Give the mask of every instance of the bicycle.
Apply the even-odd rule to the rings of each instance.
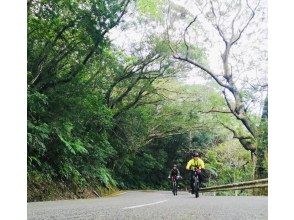
[[[196,168],[195,167],[193,178],[193,188],[194,188],[193,190],[196,198],[198,198],[199,197],[199,193],[200,185],[199,177],[201,170]]]
[[[178,195],[177,194],[177,186],[178,188],[177,183],[177,176],[173,176],[171,177],[172,185],[172,191],[174,196]]]

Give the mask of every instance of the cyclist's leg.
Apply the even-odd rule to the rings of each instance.
[[[193,171],[190,171],[190,185],[192,195],[194,192],[194,184],[193,186],[194,182],[194,175]]]
[[[202,189],[203,185],[203,176],[202,172],[198,174],[199,181],[199,185]]]

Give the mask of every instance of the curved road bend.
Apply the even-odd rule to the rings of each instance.
[[[154,191],[150,192],[136,191],[128,191],[118,196],[92,199],[68,200],[44,202],[35,202],[27,204],[29,220],[39,220],[44,219],[49,220],[60,220],[64,219],[85,220],[103,219],[108,220],[116,219],[118,220],[125,219],[130,220],[144,219],[148,220],[157,219],[174,219],[221,220],[260,220],[267,219],[267,205],[268,201],[267,197],[237,196],[225,197],[227,196],[201,196],[197,199],[187,192],[178,192],[178,196],[173,196],[171,192],[167,191]]]

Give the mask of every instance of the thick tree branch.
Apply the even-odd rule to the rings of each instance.
[[[127,7],[130,1],[131,0],[127,0],[122,3],[123,8],[122,11],[115,21],[110,23],[110,25],[101,32],[99,37],[96,40],[93,46],[89,48],[88,52],[85,56],[81,63],[76,64],[72,66],[71,70],[70,70],[65,78],[50,81],[46,83],[45,83],[41,86],[41,90],[46,90],[60,84],[64,84],[69,82],[78,75],[78,74],[86,65],[90,59],[95,53],[99,47],[100,43],[103,41],[104,37],[109,31],[111,29],[117,25],[118,25],[123,16],[126,12]]]
[[[145,71],[143,70],[147,68],[147,66],[156,60],[160,58],[160,55],[151,56],[150,54],[144,61],[142,61],[131,67],[129,66],[126,67],[123,72],[124,74],[116,78],[114,81],[110,86],[110,87],[105,94],[105,98],[106,102],[107,105],[112,107],[113,108],[117,103],[122,101],[124,97],[126,97],[134,87],[139,81],[140,80],[144,78],[144,76],[156,71],[156,70]],[[118,97],[114,100],[111,100],[111,95],[116,85],[124,80],[131,78],[135,76],[136,77],[129,85],[125,91]],[[130,69],[129,72],[128,71],[127,73],[128,69]],[[138,70],[139,71],[141,72],[139,74]]]
[[[216,75],[216,74],[211,71],[207,68],[200,64],[195,61],[188,58],[184,58],[176,55],[173,55],[174,58],[182,61],[185,61],[199,68],[209,74],[219,85],[228,89],[230,89],[232,88],[228,85],[223,83]]]
[[[226,94],[225,90],[222,91],[223,94],[228,107],[229,107],[229,108],[231,112],[231,113],[235,115],[235,111],[234,108],[228,99],[227,95]]]
[[[233,138],[235,138],[239,140],[239,141],[245,149],[251,151],[251,152],[255,152],[256,151],[256,147],[254,143],[255,142],[253,137],[249,136],[246,136],[238,134],[235,130],[226,125],[222,123],[221,123],[226,129],[230,130],[233,134]]]

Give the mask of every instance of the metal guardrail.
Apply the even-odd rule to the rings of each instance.
[[[266,178],[267,179],[262,179],[250,181],[235,183],[223,185],[207,187],[205,188],[200,188],[200,192],[214,192],[218,191],[237,190],[247,189],[260,188],[267,188],[268,186],[268,179]]]

